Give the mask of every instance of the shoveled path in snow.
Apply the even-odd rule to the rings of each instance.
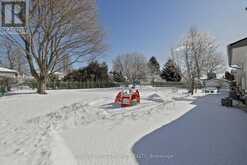
[[[247,113],[238,109],[222,107],[220,104],[220,100],[224,95],[215,95],[213,96],[207,96],[199,99],[193,102],[196,106],[193,110],[188,113],[183,117],[170,124],[163,127],[151,133],[144,137],[135,144],[132,149],[135,154],[140,156],[137,159],[139,165],[182,165],[247,165]]]

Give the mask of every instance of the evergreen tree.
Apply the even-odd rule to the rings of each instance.
[[[160,72],[160,65],[157,60],[154,56],[152,56],[149,61],[148,63],[148,67],[150,71],[151,74],[153,75],[157,75],[158,74],[159,76]]]
[[[125,82],[126,80],[123,75],[121,71],[119,73],[114,71],[113,73],[112,71],[113,79],[115,82]]]
[[[93,61],[95,62],[91,62],[85,69],[87,74],[87,80],[96,81],[100,80],[100,81],[104,80],[108,80],[109,76],[108,78],[108,67],[106,63],[104,62],[101,64],[96,61]]]
[[[161,72],[161,75],[160,75],[162,79],[164,79],[168,81],[173,81],[177,82],[181,81],[181,75],[180,70],[176,65],[176,63],[172,60],[170,58],[164,66]]]
[[[109,79],[108,72],[108,68],[107,64],[103,62],[104,63],[99,63],[96,61],[92,61],[87,67],[77,70],[76,70],[72,72],[66,76],[65,76],[64,80],[67,81],[108,81]]]

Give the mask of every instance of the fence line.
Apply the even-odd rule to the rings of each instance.
[[[124,86],[125,85],[130,83],[119,83],[107,81],[53,81],[48,83],[47,84],[47,89],[53,90],[58,89],[81,89],[98,88],[107,88]],[[186,84],[183,82],[153,82],[151,83],[141,84],[141,86],[152,85],[150,86],[157,87],[173,87],[182,88],[186,88]],[[30,82],[26,82],[18,85],[28,86],[33,89],[37,88],[37,83],[36,81],[32,81]]]
[[[187,85],[183,82],[154,82],[151,84],[155,87],[172,87],[185,88],[186,86]]]
[[[81,89],[98,88],[106,88],[115,87],[119,87],[119,85],[113,82],[103,81],[83,81],[79,82],[73,81],[65,81],[67,82],[61,81],[56,81],[52,82],[48,82],[47,85],[47,89],[53,90],[58,89]],[[33,89],[37,88],[37,82],[35,81],[31,82],[26,82],[20,85],[28,86]]]

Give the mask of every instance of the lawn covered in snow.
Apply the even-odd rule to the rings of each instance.
[[[131,150],[134,143],[147,134],[164,125],[180,117],[194,107],[191,100],[174,101],[178,98],[184,98],[188,97],[184,90],[173,88],[164,88],[140,87],[141,99],[141,104],[127,108],[120,108],[113,104],[116,94],[120,89],[116,88],[102,89],[66,90],[52,91],[48,91],[48,95],[38,95],[31,91],[16,91],[9,96],[0,98],[0,164],[3,165],[38,165],[42,164],[47,165],[102,164],[136,164],[136,159]]]

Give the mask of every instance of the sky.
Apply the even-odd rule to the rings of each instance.
[[[136,52],[144,54],[148,58],[155,56],[161,64],[164,64],[169,57],[171,48],[176,47],[189,30],[192,27],[196,27],[198,31],[206,32],[215,37],[219,45],[219,51],[223,53],[226,57],[226,46],[231,43],[243,38],[247,37],[247,11],[244,10],[247,6],[247,0],[97,0],[99,19],[106,34],[105,39],[108,49],[100,59],[100,60],[105,61],[111,66],[112,60],[117,56],[122,54]]]

